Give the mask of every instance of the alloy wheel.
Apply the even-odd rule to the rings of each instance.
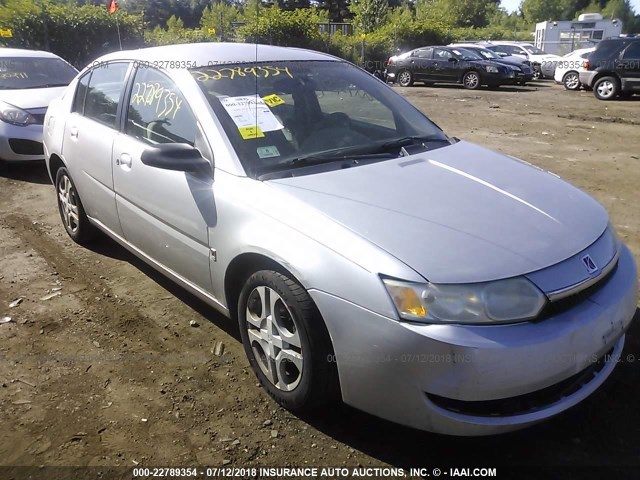
[[[564,85],[566,89],[571,90],[576,90],[579,88],[580,84],[579,78],[577,73],[568,73],[564,78]]]
[[[610,80],[607,80],[600,82],[597,87],[597,91],[599,95],[603,98],[610,98],[613,94],[615,90],[615,86],[614,86],[613,82],[609,81]]]
[[[478,74],[474,72],[470,72],[465,75],[464,82],[465,87],[471,89],[477,88],[479,84],[479,78]]]

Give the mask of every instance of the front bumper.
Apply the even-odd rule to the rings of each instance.
[[[44,159],[43,142],[43,124],[34,124],[26,126],[16,126],[0,121],[0,159],[7,161],[23,161],[40,160]]]
[[[618,267],[606,283],[586,300],[566,311],[540,322],[493,326],[429,325],[399,322],[367,310],[335,296],[315,290],[309,291],[324,318],[333,341],[343,398],[346,403],[377,416],[415,428],[453,435],[487,435],[514,430],[536,423],[570,408],[594,392],[611,373],[624,344],[624,334],[630,323],[637,306],[637,282],[635,261],[627,248],[622,245]],[[446,408],[436,398],[465,402],[479,402],[513,398],[535,393],[564,381],[591,366],[607,352],[612,353],[590,380],[568,395],[532,410],[488,415],[471,414]]]
[[[579,73],[579,77],[580,83],[589,87],[593,87],[592,83],[594,78],[597,73],[596,71],[580,71]]]

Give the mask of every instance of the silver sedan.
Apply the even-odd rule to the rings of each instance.
[[[484,435],[522,428],[562,412],[586,398],[602,384],[616,366],[637,302],[636,264],[628,249],[617,237],[601,204],[556,176],[518,160],[451,137],[382,82],[348,62],[317,52],[259,45],[217,43],[169,46],[110,54],[95,61],[71,83],[64,97],[51,103],[45,122],[45,153],[64,227],[74,240],[85,245],[99,229],[220,312],[239,323],[244,349],[260,382],[277,402],[295,411],[339,400],[377,416],[421,429],[456,435]]]

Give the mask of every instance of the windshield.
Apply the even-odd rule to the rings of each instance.
[[[492,51],[488,49],[475,49],[471,50],[481,55],[484,59],[502,59],[499,55]]]
[[[523,47],[528,53],[537,55],[546,54],[544,51],[534,46],[528,45],[522,45],[522,49]]]
[[[449,138],[419,111],[378,79],[354,66],[342,61],[288,61],[280,62],[232,64],[194,69],[192,73],[214,110],[248,174],[257,177],[266,172],[307,166],[312,156],[316,163],[334,161],[338,155],[347,152],[352,156],[366,154],[385,155],[385,159],[397,157],[401,147],[415,138],[427,138],[443,145]]]
[[[483,60],[483,57],[479,54],[474,51],[465,49],[458,48],[460,49],[453,49],[452,52],[459,58],[466,61],[475,60]]]
[[[75,69],[59,58],[35,57],[6,57],[0,59],[0,89],[24,89],[41,88],[57,86],[64,86],[68,85],[78,72]]]

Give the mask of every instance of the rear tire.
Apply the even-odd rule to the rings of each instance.
[[[292,411],[306,411],[339,399],[339,384],[330,337],[318,310],[307,292],[298,282],[279,272],[271,270],[262,270],[253,274],[246,280],[238,301],[238,320],[244,349],[253,370],[262,386],[277,403]]]
[[[600,100],[605,100],[605,101],[614,99],[620,91],[620,85],[619,81],[616,77],[610,76],[606,76],[599,79],[595,82],[593,86],[593,90],[594,96]]]
[[[94,238],[97,231],[96,227],[91,224],[86,215],[82,203],[67,168],[62,167],[57,170],[55,184],[57,200],[60,216],[64,227],[70,237],[77,243],[83,245],[89,244]]]
[[[8,163],[5,161],[1,159],[0,160],[0,174],[4,174],[7,173],[8,169]]]
[[[413,75],[410,71],[405,69],[406,70],[402,70],[398,73],[397,80],[399,85],[403,87],[408,87],[413,85],[414,81]]]

